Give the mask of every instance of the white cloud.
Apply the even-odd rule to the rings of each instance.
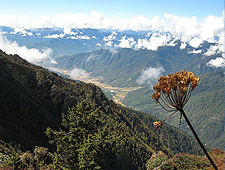
[[[111,34],[108,36],[103,38],[104,41],[110,41],[116,39],[116,37],[117,33],[114,31],[113,30],[112,34]]]
[[[121,42],[116,46],[123,48],[130,48],[132,47],[137,43],[135,42],[133,37],[130,37],[126,38],[126,36],[124,36],[120,39],[122,40],[118,40]]]
[[[108,41],[105,45],[111,47],[113,46],[113,42],[112,41]]]
[[[141,74],[137,80],[137,83],[140,84],[148,84],[152,85],[157,78],[160,77],[161,74],[165,71],[163,67],[161,66],[157,68],[151,67],[150,67],[144,70],[142,70]]]
[[[74,34],[74,32],[71,32],[71,28],[64,28],[64,34]]]
[[[219,52],[222,52],[222,56],[225,57],[224,52],[225,54],[225,43],[224,45],[225,41],[225,32],[223,31],[219,36],[218,46]]]
[[[91,13],[91,17],[93,28],[110,28],[111,26],[111,21],[103,16],[101,13],[94,10],[92,10]]]
[[[75,36],[75,33],[71,32],[71,28],[100,28],[107,29],[128,30],[132,30],[136,31],[141,30],[148,30],[152,32],[156,31],[160,33],[168,31],[172,37],[175,37],[182,42],[180,48],[181,49],[186,48],[186,45],[189,44],[194,48],[198,48],[202,42],[207,41],[217,43],[218,48],[217,52],[224,52],[223,48],[224,44],[224,10],[221,17],[210,15],[203,20],[202,22],[198,22],[197,17],[182,17],[170,14],[165,13],[163,17],[155,16],[151,18],[148,18],[142,15],[136,16],[130,19],[126,18],[116,18],[113,20],[111,20],[102,15],[100,12],[92,10],[89,14],[85,13],[60,13],[50,17],[45,15],[35,18],[30,18],[26,16],[4,15],[0,15],[0,26],[9,26],[14,28],[15,32],[23,32],[23,35],[26,36],[30,34],[22,31],[26,28],[50,28],[57,27],[64,28],[64,34],[56,35],[57,34],[46,36],[49,38],[56,38],[63,37],[63,35],[69,34],[73,35],[70,39],[88,39],[91,37],[79,37]],[[171,41],[171,37],[165,34],[158,35],[154,34],[150,38],[146,37],[146,39],[140,39],[136,42],[131,39],[127,38],[122,38],[120,42],[119,46],[124,47],[129,47],[134,46],[137,48],[146,48],[152,50],[157,50],[159,46],[174,45]],[[116,39],[116,34],[114,31],[111,35],[104,37],[104,41],[106,41],[106,46],[113,46],[113,40]],[[219,42],[214,39],[214,37],[219,37]],[[212,53],[211,48],[206,55]]]
[[[207,66],[219,68],[217,67],[225,67],[225,58],[221,57],[218,57],[218,58],[210,60],[207,64]]]
[[[56,64],[56,62],[50,57],[52,53],[52,50],[48,48],[46,49],[41,50],[41,51],[37,49],[33,48],[29,49],[27,47],[23,46],[19,46],[18,43],[14,42],[11,42],[4,37],[0,34],[0,44],[1,50],[5,51],[6,53],[13,54],[17,54],[21,57],[25,59],[29,62],[36,64],[43,62],[48,63]]]
[[[76,79],[78,79],[83,76],[88,76],[89,74],[84,70],[80,68],[75,67],[75,68],[71,70],[69,74],[71,78]]]
[[[109,52],[113,54],[111,55],[114,55],[118,53],[118,49],[116,48],[111,47],[107,49],[109,50]]]
[[[84,35],[83,36],[79,36],[80,39],[84,39],[88,40],[92,39],[88,36]]]
[[[199,27],[197,20],[198,19],[194,16],[191,18],[185,17],[181,17],[170,14],[165,13],[164,15],[166,23],[166,27],[167,31],[169,31],[173,33],[174,35],[179,36],[185,36],[192,37],[196,36],[199,32],[198,26]]]
[[[200,23],[197,22],[197,18],[194,16],[190,18],[186,17],[181,17],[165,13],[164,15],[166,24],[165,29],[165,31],[168,31],[177,37],[180,37],[181,41],[185,43],[185,42],[189,42],[191,46],[195,47],[193,48],[198,48],[200,44],[204,41],[215,42],[214,37],[216,36],[220,36],[224,31],[224,18],[222,17],[218,17],[210,15],[211,16],[206,17],[204,21]],[[224,12],[223,10],[223,14],[224,16]]]
[[[214,38],[215,35],[219,35],[222,32],[224,32],[224,24],[223,17],[218,17],[210,15],[210,16],[207,17],[201,25],[200,23],[201,27],[200,32],[200,36],[205,40],[215,39]]]
[[[211,47],[207,50],[208,51],[203,54],[206,56],[211,56],[216,54],[219,49],[219,47],[217,46],[209,46]]]
[[[218,57],[215,59],[210,60],[207,64],[207,66],[219,68],[217,67],[225,67],[225,57],[224,36],[224,32],[222,33],[221,34],[219,38],[219,42],[214,45],[211,45],[207,52],[204,53],[205,56],[211,56],[217,54],[217,55],[221,55],[221,57]]]
[[[184,42],[182,42],[180,46],[180,49],[185,49],[187,44]]]
[[[191,46],[195,48],[198,48],[203,41],[204,40],[199,39],[201,38],[193,37],[195,38],[191,39],[189,43],[190,45]]]
[[[160,17],[156,16],[151,19],[146,18],[145,16],[139,15],[130,19],[122,18],[121,18],[116,19],[116,20],[113,24],[112,28],[122,30],[132,30],[136,31],[141,30],[153,30],[162,31],[165,24],[163,20],[160,20]]]
[[[225,67],[225,57],[224,36],[224,32],[222,32],[219,37],[219,41],[215,45],[211,45],[207,52],[204,53],[205,56],[209,56],[217,54],[217,55],[221,55],[221,57],[218,57],[215,59],[210,60],[207,64],[207,66],[219,68],[217,67]]]
[[[205,18],[205,20],[201,23],[197,23],[197,17],[182,17],[170,14],[165,13],[162,19],[158,16],[153,16],[152,18],[148,18],[142,15],[136,16],[130,19],[124,18],[116,18],[115,20],[111,20],[105,17],[98,11],[92,10],[90,14],[84,13],[61,13],[51,16],[43,15],[36,18],[30,18],[26,16],[22,16],[8,15],[4,14],[0,15],[0,26],[9,26],[15,28],[46,28],[59,27],[64,28],[65,34],[69,34],[72,28],[104,28],[108,29],[131,30],[146,30],[165,31],[169,31],[173,33],[177,36],[189,36],[193,37],[197,35],[201,35],[200,37],[208,38],[212,38],[216,34],[222,30],[223,26],[223,16],[219,17],[213,16],[212,15]],[[220,14],[224,15],[224,12]]]
[[[88,26],[88,25],[91,21],[90,17],[87,14],[83,13],[75,14],[69,13],[63,13],[59,14],[56,14],[53,19],[53,23],[56,27],[67,28],[71,28],[75,27],[82,28],[87,28]]]
[[[142,48],[148,48],[146,49],[151,50],[156,51],[160,45],[161,46],[168,45],[168,43],[171,39],[171,37],[165,34],[153,33],[149,40],[145,38],[146,39],[138,39],[138,42],[136,46],[135,47],[139,49]]]
[[[60,35],[56,34],[54,34],[50,35],[44,36],[44,38],[62,38],[66,35],[64,34],[58,34]]]
[[[74,13],[60,13],[53,16],[52,17],[44,15],[40,16],[36,18],[30,18],[26,16],[4,15],[6,14],[0,15],[0,26],[9,26],[15,28],[46,28],[58,27],[65,28],[65,34],[69,34],[70,29],[75,27],[80,28],[103,28],[107,29],[132,30],[162,30],[164,26],[165,22],[159,18],[161,17],[156,16],[151,19],[141,15],[136,16],[130,19],[122,18],[118,18],[114,21],[109,19],[105,17],[98,11],[92,10],[90,14],[82,13],[72,14]]]
[[[94,53],[90,53],[92,54],[87,58],[86,62],[88,62],[95,59],[96,57],[96,55]]]
[[[202,52],[202,50],[197,50],[193,49],[195,50],[188,52],[188,54],[198,54]]]

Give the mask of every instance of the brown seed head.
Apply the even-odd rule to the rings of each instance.
[[[181,95],[183,96],[187,93],[189,84],[191,85],[191,92],[197,86],[200,79],[196,76],[194,76],[193,72],[188,72],[183,70],[179,72],[175,72],[174,74],[170,74],[166,76],[162,76],[158,79],[158,83],[152,88],[156,91],[155,92],[151,97],[157,101],[158,101],[160,97],[160,93],[164,93],[164,94],[168,95],[173,91],[179,90]]]
[[[158,121],[153,123],[154,127],[158,129],[162,126],[164,122],[162,121]]]

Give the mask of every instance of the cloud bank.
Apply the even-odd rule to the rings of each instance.
[[[56,64],[56,62],[51,58],[52,50],[48,48],[41,50],[36,49],[34,48],[28,49],[27,47],[23,46],[19,46],[18,43],[14,42],[11,42],[5,38],[1,33],[0,35],[0,46],[1,50],[5,51],[6,53],[13,54],[17,54],[24,59],[25,59],[29,62],[36,64],[42,63],[47,64]]]
[[[142,48],[146,48],[146,49],[155,51],[157,50],[159,46],[163,46],[168,45],[168,46],[172,45],[168,42],[170,42],[172,37],[169,35],[165,34],[153,33],[149,39],[145,38],[146,39],[138,39],[138,42],[136,46],[134,46],[138,49]]]
[[[144,30],[167,31],[171,32],[177,36],[192,37],[199,35],[200,38],[205,39],[213,39],[215,35],[221,32],[224,26],[223,19],[225,13],[221,11],[222,17],[217,17],[210,14],[203,22],[199,23],[196,17],[194,16],[190,18],[186,17],[182,17],[170,14],[165,13],[163,18],[156,16],[150,18],[140,15],[134,17],[130,19],[124,18],[118,18],[111,20],[105,17],[99,12],[92,10],[90,14],[82,13],[72,14],[74,13],[63,13],[57,14],[51,17],[44,15],[37,18],[30,18],[26,16],[4,15],[5,14],[0,15],[0,26],[9,26],[15,28],[49,28],[56,27],[65,28],[64,32],[66,33],[70,32],[70,28],[91,28],[108,29],[131,30],[137,31],[140,30]]]
[[[57,27],[64,28],[64,34],[47,36],[46,38],[57,38],[65,36],[67,33],[72,35],[71,28],[83,28],[106,29],[121,30],[119,31],[130,30],[138,31],[143,30],[153,32],[152,36],[141,39],[135,40],[131,37],[122,37],[118,44],[114,45],[113,41],[116,37],[118,33],[114,32],[104,39],[105,45],[111,47],[134,48],[138,49],[143,48],[151,50],[157,50],[159,46],[174,45],[171,41],[173,39],[181,41],[180,49],[185,49],[188,44],[194,48],[198,48],[206,41],[216,44],[210,47],[203,55],[207,56],[217,54],[221,55],[220,58],[224,59],[224,11],[221,11],[221,17],[210,15],[206,17],[203,21],[199,22],[197,16],[190,17],[178,16],[166,13],[165,13],[163,17],[155,16],[150,18],[140,15],[134,17],[130,19],[124,18],[116,18],[113,20],[108,19],[99,12],[92,10],[89,14],[85,13],[60,13],[50,17],[45,15],[32,19],[26,16],[4,15],[0,15],[0,25],[13,27],[17,31],[23,31],[24,28],[30,29],[31,28],[50,28]],[[89,39],[92,37],[78,37],[74,35],[71,39]],[[30,34],[29,32],[24,32],[24,36]],[[201,52],[195,50],[193,53]],[[43,53],[47,55],[46,52]]]
[[[152,67],[147,68],[144,70],[142,70],[141,74],[137,80],[137,83],[141,85],[142,84],[148,84],[152,85],[157,78],[161,76],[161,74],[165,71],[163,67],[161,66],[160,66],[156,68]]]
[[[78,79],[83,76],[88,76],[88,73],[84,70],[80,68],[75,67],[75,68],[71,70],[69,74],[71,78],[76,79]]]
[[[225,58],[222,57],[218,57],[215,59],[210,60],[207,64],[209,66],[218,68],[219,67],[225,67]]]

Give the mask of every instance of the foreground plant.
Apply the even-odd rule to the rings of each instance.
[[[182,70],[182,71],[167,75],[168,76],[162,76],[158,79],[158,83],[152,88],[156,91],[155,92],[152,96],[153,99],[162,106],[162,108],[169,112],[173,112],[169,117],[162,121],[155,122],[153,123],[154,127],[159,128],[163,125],[163,123],[167,120],[178,111],[179,111],[181,115],[180,119],[181,121],[182,116],[184,117],[195,137],[205,154],[208,158],[210,162],[216,170],[217,170],[217,168],[207,152],[199,138],[191,124],[184,111],[183,108],[188,101],[191,95],[191,93],[196,87],[197,86],[200,79],[191,72],[189,72]]]

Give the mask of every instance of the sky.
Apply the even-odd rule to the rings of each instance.
[[[204,41],[215,42],[215,36],[218,39],[215,46],[210,47],[205,54],[207,56],[222,52],[222,56],[219,58],[208,63],[217,67],[225,67],[224,38],[224,0],[137,0],[52,0],[6,0],[0,2],[0,26],[9,26],[14,28],[15,32],[28,28],[46,28],[59,27],[64,28],[64,32],[63,36],[71,33],[71,28],[93,28],[127,30],[132,30],[136,31],[141,30],[164,32],[170,32],[172,36],[180,39],[182,43],[180,48],[183,49],[188,44],[197,49]],[[153,34],[150,38],[140,39],[136,43],[129,37],[121,39],[121,47],[125,47],[134,45],[138,48],[145,48],[153,50],[157,50],[158,46],[168,45],[172,38],[164,34]],[[16,42],[10,42],[0,33],[0,48],[4,48],[9,50],[15,49],[22,54],[23,52]],[[39,59],[45,58],[51,54],[51,50],[43,52],[37,51],[29,51],[31,55],[34,52],[40,54]],[[195,53],[201,53],[200,49],[192,52]]]
[[[103,16],[110,19],[123,18],[127,18],[129,19],[138,15],[142,15],[148,18],[155,16],[163,17],[164,13],[174,14],[172,15],[191,17],[196,16],[198,20],[202,20],[209,15],[221,16],[224,9],[224,0],[190,0],[186,1],[182,0],[122,0],[111,0],[113,1],[105,0],[39,0],[35,1],[31,0],[11,0],[7,1],[0,1],[0,14],[4,14],[23,15],[35,18],[42,15],[55,16],[53,15],[66,12],[69,13],[84,13],[89,14],[92,10],[100,12]]]
[[[167,19],[169,15],[176,16],[183,18],[190,18],[198,22],[203,22],[209,16],[222,17],[224,9],[224,0],[190,0],[186,1],[180,0],[114,0],[111,1],[107,0],[39,0],[35,1],[31,0],[10,0],[6,1],[0,1],[0,26],[23,27],[70,27],[74,26],[79,27],[84,27],[122,29],[131,29],[135,30],[144,29],[153,29],[145,24],[151,22],[156,22],[155,24],[160,25],[162,20]],[[140,26],[134,28],[134,22]]]

